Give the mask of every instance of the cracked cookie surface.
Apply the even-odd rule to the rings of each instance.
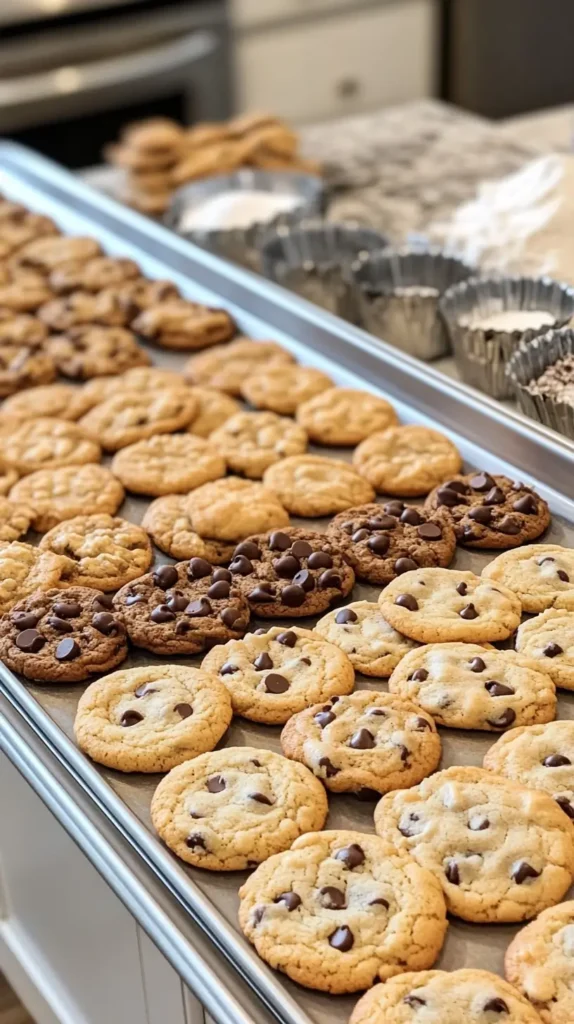
[[[459,451],[450,439],[436,430],[416,425],[393,426],[381,432],[373,433],[360,444],[353,455],[353,463],[361,474],[371,483],[377,492],[404,497],[413,497],[425,495],[438,483],[460,471],[462,460]]]
[[[189,383],[207,386],[237,396],[241,395],[241,387],[250,374],[263,367],[267,368],[276,364],[286,365],[294,362],[294,357],[277,343],[269,341],[254,341],[242,337],[230,342],[229,344],[215,347],[190,358],[184,368],[184,374]]]
[[[272,528],[288,526],[289,516],[276,493],[270,488],[261,484],[235,477],[228,477],[204,485],[191,493],[187,499],[186,508],[194,528],[202,537],[225,541],[238,541],[252,534],[260,533]]]
[[[321,444],[335,446],[353,446],[358,444],[371,434],[383,430],[397,422],[396,412],[390,403],[378,396],[362,391],[346,388],[334,387],[324,391],[298,406],[296,413],[297,422],[304,427],[312,441]]]
[[[186,427],[193,417],[196,406],[195,400],[186,390],[170,389],[145,392],[119,392],[95,406],[81,418],[79,425],[88,436],[98,439],[104,449],[113,452],[157,434],[172,433]]]
[[[50,417],[39,417],[14,424],[9,422],[4,426],[0,426],[3,460],[23,475],[44,469],[56,469],[63,466],[99,463],[101,456],[101,449],[97,442],[87,437],[82,428],[73,422]]]
[[[230,561],[235,544],[222,541],[204,539],[194,530],[187,509],[187,495],[167,495],[153,500],[146,510],[141,525],[147,531],[158,548],[177,560],[183,560],[199,557],[214,565],[224,564]]]
[[[67,466],[56,469],[39,470],[24,477],[14,485],[10,492],[10,500],[22,502],[29,505],[33,511],[31,522],[34,530],[45,533],[60,523],[80,515],[103,513],[114,515],[124,500],[124,488],[108,468],[92,463],[78,466]]]
[[[210,435],[210,441],[222,455],[231,469],[248,477],[257,479],[262,477],[266,469],[285,458],[304,453],[307,448],[307,436],[305,430],[286,417],[281,417],[271,412],[238,412]]]
[[[299,405],[325,390],[333,387],[333,380],[317,368],[294,365],[268,366],[247,376],[243,383],[241,390],[242,396],[255,408],[266,409],[281,415],[294,415]]]
[[[50,551],[42,551],[37,547],[17,541],[0,543],[0,614],[4,614],[15,604],[37,590],[47,590],[53,587],[63,586],[62,579],[64,572],[70,569],[72,563],[66,558],[55,554]]]
[[[86,412],[90,405],[85,399],[80,389],[68,384],[53,383],[48,385],[31,387],[24,390],[7,398],[0,408],[0,426],[4,417],[17,421],[47,417],[75,421]]]
[[[47,344],[47,349],[62,374],[76,380],[88,380],[95,377],[117,374],[135,367],[146,366],[152,361],[144,349],[139,346],[133,333],[121,326],[110,326],[88,323],[73,325],[62,334],[52,336]]]
[[[68,563],[63,579],[65,586],[79,585],[90,587],[104,591],[115,590],[144,573],[152,562],[153,555],[149,538],[142,528],[121,518],[103,514],[77,516],[59,524],[45,534],[40,543],[41,550],[65,556]]]
[[[213,444],[190,434],[157,434],[126,447],[117,452],[112,462],[112,471],[129,491],[139,494],[157,496],[186,493],[207,482],[223,477],[226,472],[226,462]]]
[[[500,583],[514,592],[521,601],[525,612],[537,613],[553,607],[574,611],[574,549],[548,544],[535,544],[526,546],[500,554],[482,570],[482,576],[496,583]]]
[[[393,670],[404,656],[418,645],[413,641],[399,633],[385,620],[377,603],[368,601],[358,601],[328,613],[315,624],[314,631],[325,639],[339,647],[348,657],[356,671],[368,676],[384,678],[390,676]]]
[[[355,505],[371,501],[374,497],[374,492],[370,484],[360,476],[349,463],[321,456],[311,455],[301,455],[287,457],[266,470],[263,480],[265,485],[274,491],[291,514],[306,517],[320,517],[340,512]]]

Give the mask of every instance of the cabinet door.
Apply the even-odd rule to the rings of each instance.
[[[277,28],[239,36],[237,43],[238,92],[242,109],[267,109],[289,120],[302,122],[349,115],[386,105],[431,95],[434,89],[436,50],[435,22],[436,8],[433,0],[403,0],[376,9],[326,18],[312,23]]]

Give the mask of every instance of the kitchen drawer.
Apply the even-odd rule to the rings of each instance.
[[[436,49],[435,21],[436,7],[433,0],[404,0],[400,3],[355,13],[326,18],[313,23],[280,27],[242,36],[237,39],[237,88],[241,109],[268,109],[289,120],[302,122],[349,115],[386,105],[432,95],[435,83]]]

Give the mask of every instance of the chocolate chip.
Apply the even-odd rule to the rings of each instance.
[[[390,545],[390,540],[388,536],[381,534],[376,534],[370,537],[367,543],[367,547],[375,554],[381,556],[386,554]]]
[[[409,679],[418,682],[423,682],[427,680],[429,673],[425,668],[419,668],[412,673]]]
[[[354,946],[354,937],[350,927],[344,926],[336,929],[329,937],[329,942],[331,946],[341,952],[347,952]]]
[[[406,557],[401,557],[396,560],[393,567],[396,574],[399,575],[409,571],[417,570],[418,566],[417,564],[413,559]]]
[[[131,606],[140,603],[145,603],[146,599],[144,595],[140,594],[127,594],[125,601],[126,606]]]
[[[216,600],[223,600],[229,597],[231,589],[230,583],[225,580],[220,580],[213,583],[209,588],[207,592],[207,597]]]
[[[234,629],[237,631],[244,625],[241,621],[241,612],[234,608],[229,607],[224,609],[220,612],[219,617],[223,624],[229,629]]]
[[[451,859],[447,861],[445,868],[445,875],[447,879],[452,885],[460,885],[460,874],[458,866],[455,860]]]
[[[336,716],[328,709],[324,709],[321,711],[314,715],[314,720],[320,727],[322,729],[335,720]]]
[[[427,730],[432,731],[432,726],[428,721],[418,715],[415,720],[415,725],[416,731],[423,731]]]
[[[205,559],[199,557],[195,557],[190,560],[188,570],[188,575],[194,579],[199,579],[211,575],[213,568],[211,564]]]
[[[266,795],[259,792],[254,792],[256,793],[250,794],[250,798],[259,803],[265,805],[272,806],[274,802],[268,797]]]
[[[473,831],[480,831],[488,829],[490,825],[489,819],[478,814],[476,814],[469,819],[468,828]]]
[[[174,705],[174,711],[178,713],[183,720],[189,717],[193,714],[193,710],[190,704],[184,702]]]
[[[511,877],[518,885],[522,884],[529,878],[536,878],[540,876],[541,872],[532,867],[527,861],[521,860],[513,864],[511,871]]]
[[[474,604],[470,603],[459,612],[460,617],[466,620],[472,620],[477,618],[479,614],[475,608]]]
[[[172,565],[163,565],[156,570],[152,575],[154,584],[164,590],[174,587],[178,582],[179,578],[177,570]]]
[[[352,538],[351,538],[353,542],[358,543],[366,539],[370,536],[368,530],[364,529],[360,529],[353,533]]]
[[[170,610],[166,604],[158,605],[151,611],[150,617],[153,622],[158,624],[162,624],[176,620],[175,619],[175,614]]]
[[[300,585],[291,584],[282,589],[280,596],[281,602],[290,607],[300,607],[304,602],[306,597],[305,590]]]
[[[302,587],[307,593],[311,591],[315,588],[315,581],[310,571],[306,569],[301,569],[293,578],[293,584]]]
[[[488,473],[481,473],[471,478],[469,485],[474,491],[486,491],[496,486],[494,479]]]
[[[549,658],[553,658],[559,655],[564,653],[562,647],[554,642],[549,642],[542,650],[542,654]]]
[[[416,611],[419,607],[418,603],[414,596],[410,594],[401,594],[396,598],[394,604],[407,609],[411,611]]]
[[[247,596],[249,601],[253,603],[269,603],[275,599],[275,592],[273,587],[269,584],[262,583],[249,592]]]
[[[307,558],[313,553],[313,548],[306,540],[296,540],[291,547],[290,553],[298,559]]]
[[[270,693],[276,694],[280,694],[285,692],[289,689],[290,685],[289,681],[284,676],[274,673],[272,673],[266,677],[264,681],[265,690]]]
[[[232,583],[232,575],[227,568],[220,567],[216,569],[213,573],[211,578],[213,583],[222,582]]]
[[[57,617],[66,619],[79,617],[81,615],[82,609],[80,604],[76,602],[56,602],[53,607],[53,612]]]
[[[400,823],[397,827],[401,834],[406,837],[411,837],[417,834],[417,828],[411,828],[411,825],[420,820],[419,816],[415,813],[411,812],[408,817],[408,821],[404,824]]]
[[[92,619],[92,624],[95,629],[104,635],[110,635],[117,631],[119,623],[110,612],[99,612],[94,615]]]
[[[42,616],[33,612],[15,612],[12,616],[12,621],[19,630],[23,631],[31,629],[35,629]]]
[[[325,886],[319,890],[320,904],[327,909],[338,910],[346,908],[346,900],[345,893],[336,887],[330,886]]]
[[[130,727],[136,725],[143,720],[144,716],[135,710],[129,709],[124,711],[120,720],[121,727]]]
[[[512,725],[516,719],[516,713],[512,708],[508,708],[495,720],[487,719],[487,723],[492,727],[496,729],[505,729]]]
[[[271,658],[267,652],[263,652],[257,656],[253,663],[253,664],[257,671],[269,670],[273,668],[273,662]]]
[[[325,768],[325,774],[326,778],[332,777],[338,773],[339,769],[334,766],[328,757],[321,757],[319,760],[318,765],[323,768]]]
[[[351,622],[355,622],[359,619],[357,615],[351,608],[345,608],[347,609],[342,609],[336,614],[335,619],[336,624],[346,624]]]
[[[445,486],[439,488],[436,494],[437,500],[439,505],[443,505],[447,507],[454,507],[461,504],[461,495],[451,487]]]
[[[74,631],[74,627],[70,621],[53,616],[46,617],[46,624],[56,631],[62,633],[70,633]]]
[[[278,576],[288,579],[292,579],[293,577],[301,568],[300,563],[293,555],[284,555],[284,556],[274,561],[273,566]]]
[[[193,849],[198,848],[206,850],[207,848],[205,839],[201,835],[197,834],[190,834],[186,839],[186,844],[188,848]]]
[[[512,506],[515,512],[528,515],[536,514],[538,511],[538,505],[532,494],[527,494],[515,501]]]
[[[495,697],[512,695],[516,692],[511,687],[494,680],[492,680],[485,683],[485,687],[491,696]]]
[[[176,591],[170,595],[167,601],[167,606],[172,612],[184,611],[188,604],[188,599],[183,593]]]
[[[190,624],[186,620],[182,619],[176,623],[175,629],[176,635],[183,635],[190,631]],[[205,637],[204,640],[204,647],[207,651],[209,644],[209,638]]]
[[[113,607],[113,600],[111,596],[103,594],[99,594],[94,599],[92,603],[92,609],[96,611],[103,610],[111,610]]]
[[[389,909],[390,904],[385,898],[380,897],[370,901],[368,905],[373,906],[379,905],[384,907],[385,909]]]
[[[245,556],[248,560],[260,560],[262,555],[258,545],[251,541],[242,541],[236,548],[233,554],[234,559],[241,555]]]
[[[570,819],[574,819],[574,807],[571,803],[569,799],[564,796],[560,795],[555,797],[556,801],[561,808],[567,815]]]
[[[309,666],[311,665],[311,660],[307,657],[303,657],[299,659],[299,664],[303,664]]]
[[[400,520],[402,523],[414,526],[419,526],[424,523],[424,520],[416,508],[407,508],[401,513]]]
[[[365,862],[365,855],[363,849],[357,844],[354,843],[335,852],[335,858],[343,863],[350,870],[360,866]]]
[[[45,638],[35,629],[26,629],[18,634],[15,641],[16,646],[25,653],[38,653],[44,646],[46,642]]]
[[[211,793],[218,793],[224,791],[226,788],[226,783],[224,777],[217,775],[210,778],[206,781],[206,786],[207,790]]]
[[[60,661],[68,661],[73,660],[82,654],[79,646],[73,638],[65,638],[58,643],[55,652],[56,659]]]
[[[373,734],[365,728],[361,728],[354,733],[349,741],[348,745],[353,748],[358,749],[370,749],[375,747],[376,743]]]
[[[467,584],[463,581],[457,585],[456,589],[457,593],[461,596],[466,596],[468,589]]]
[[[329,554],[323,551],[318,551],[313,553],[309,556],[308,563],[309,568],[314,570],[319,569],[330,569],[333,565],[333,559]]]
[[[409,994],[403,998],[403,1003],[411,1007],[415,1008],[419,1006],[426,1006],[426,1000],[420,997],[413,994]]]
[[[261,627],[253,631],[254,635],[264,635],[268,632],[267,628]]]
[[[502,1013],[509,1014],[510,1012],[508,1005],[503,999],[497,997],[489,1000],[484,1004],[483,1011],[488,1012]]]
[[[341,577],[336,570],[328,569],[319,576],[318,583],[319,587],[325,589],[336,589],[340,590],[342,587],[342,581]]]
[[[291,538],[286,534],[280,531],[274,531],[269,537],[269,546],[271,550],[287,550],[291,545]]]
[[[392,501],[384,505],[383,508],[385,513],[399,519],[405,507],[403,502],[398,500],[396,501]]]
[[[233,663],[226,662],[222,667],[219,672],[220,675],[224,675],[233,674],[238,671],[238,667],[232,664]]]
[[[211,604],[206,598],[203,597],[198,600],[188,603],[185,609],[185,614],[189,617],[206,617],[213,614],[213,610]]]
[[[486,664],[481,657],[474,657],[469,664],[469,668],[472,672],[477,673],[482,672],[486,670]]]
[[[244,576],[252,574],[254,568],[253,565],[249,559],[243,555],[240,555],[232,561],[229,566],[231,574]]]
[[[470,519],[483,525],[489,524],[492,518],[492,509],[484,505],[476,506],[469,510],[468,515]]]
[[[425,523],[418,527],[417,532],[420,538],[429,541],[435,541],[442,538],[442,531],[439,526],[433,523]]]
[[[254,766],[259,768],[263,766],[262,765],[260,761],[256,759],[252,759],[251,762]]]
[[[484,499],[484,504],[488,505],[499,504],[504,503],[505,499],[505,494],[498,486],[494,486],[488,493]]]
[[[297,641],[297,635],[291,631],[287,631],[277,635],[276,641],[285,646],[292,648],[296,645]]]
[[[517,521],[510,516],[504,516],[502,520],[496,525],[496,529],[500,532],[506,535],[516,535],[520,533],[521,527]]]
[[[399,745],[401,760],[402,762],[406,762],[408,759],[410,752],[407,747],[403,745]]]
[[[558,754],[551,754],[542,761],[543,766],[553,768],[572,764],[571,760],[564,755]]]
[[[378,531],[385,528],[386,523],[388,529],[388,516],[385,515],[383,516],[380,515],[373,518],[368,519],[366,523],[366,528],[371,531]]]
[[[570,577],[564,570],[560,569],[558,570],[557,571],[557,575],[560,580],[564,582],[570,582]]]
[[[274,899],[274,903],[282,903],[290,913],[292,912],[300,906],[302,902],[301,898],[294,892],[286,892],[281,894]]]
[[[200,819],[206,816],[198,812],[190,811],[190,816],[194,819]]]

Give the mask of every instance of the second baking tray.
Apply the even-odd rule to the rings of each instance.
[[[574,445],[503,410],[498,406],[409,358],[255,276],[223,262],[93,191],[44,159],[10,144],[0,147],[0,191],[54,217],[66,233],[89,233],[111,253],[135,258],[149,276],[174,279],[187,297],[228,307],[243,332],[259,338],[273,337],[292,350],[301,362],[322,367],[339,383],[385,394],[394,403],[403,422],[418,421],[447,429],[462,451],[467,466],[529,479],[550,502],[555,518],[547,540],[574,546],[574,502],[571,487],[574,465]],[[0,688],[20,714],[25,717],[87,794],[105,813],[171,893],[203,929],[262,1000],[270,1018],[285,1024],[345,1024],[358,996],[332,997],[300,988],[264,965],[237,928],[237,892],[245,873],[213,874],[184,866],[161,845],[150,826],[149,803],[158,778],[123,774],[96,767],[77,750],[72,740],[73,719],[81,687],[25,685],[0,666]],[[476,966],[500,972],[505,948],[516,930],[516,926],[474,926],[453,919],[438,967]],[[441,729],[444,752],[443,767],[453,764],[478,764],[497,735]],[[349,796],[330,795],[329,827],[373,831],[373,805]],[[226,745],[246,744],[279,750],[279,730],[236,719],[224,741]],[[493,554],[458,550],[455,565],[479,571]],[[139,522],[147,502],[129,496],[119,514]],[[183,356],[153,349],[155,363],[182,368]],[[562,694],[558,717],[574,719],[574,696]],[[378,588],[357,584],[352,599],[376,599]],[[125,666],[164,660],[134,650]],[[385,688],[385,683],[358,678],[359,687]],[[307,521],[312,529],[323,529],[326,521]]]

